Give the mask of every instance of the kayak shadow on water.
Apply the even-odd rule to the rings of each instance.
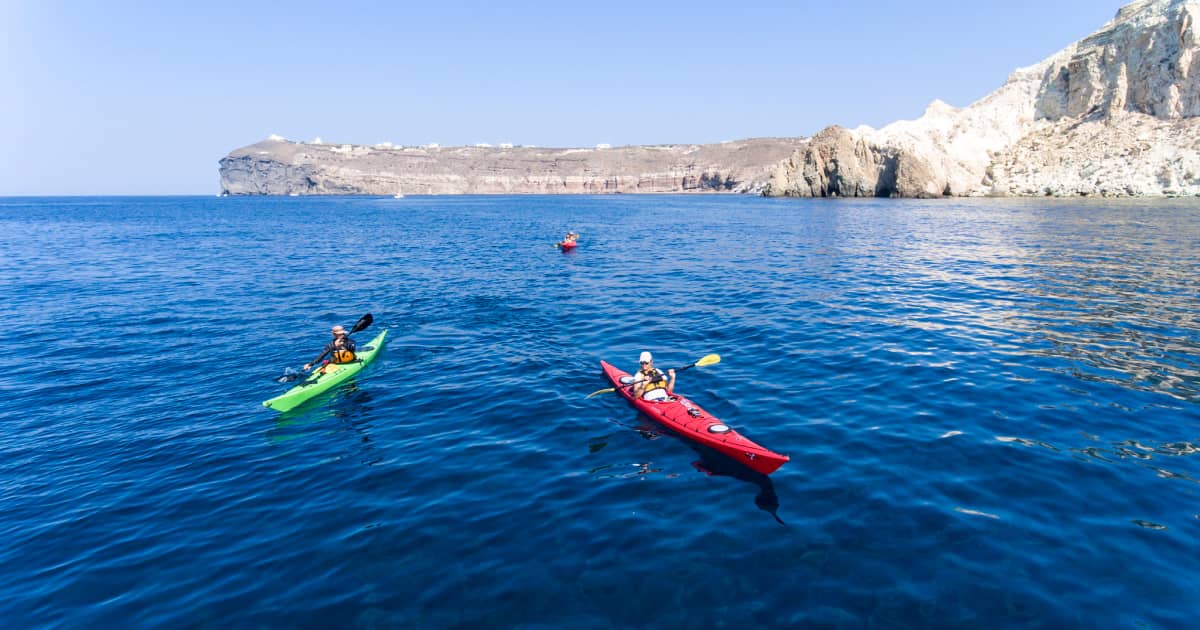
[[[756,507],[770,514],[780,525],[788,525],[778,516],[779,500],[772,481],[769,476],[753,470],[743,464],[716,450],[703,445],[688,442],[688,445],[700,455],[700,460],[692,464],[697,470],[711,476],[727,476],[758,486],[759,491],[754,500]]]
[[[648,440],[654,440],[666,435],[686,445],[698,454],[700,459],[692,464],[696,470],[709,476],[729,477],[755,485],[759,490],[753,501],[757,508],[768,513],[781,525],[788,525],[777,515],[780,504],[773,482],[768,475],[757,472],[738,461],[712,448],[681,437],[639,412],[633,425],[614,421],[618,425],[632,429]]]
[[[352,434],[364,464],[371,465],[381,462],[383,457],[377,450],[368,430],[370,425],[359,420],[371,410],[374,396],[369,390],[361,389],[353,382],[341,387],[332,397],[320,396],[294,409],[279,414],[274,420],[274,427],[266,434],[269,442],[279,444],[320,434],[338,433]],[[336,421],[336,425],[329,424],[330,419]]]

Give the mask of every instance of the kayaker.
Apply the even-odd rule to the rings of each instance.
[[[634,397],[646,400],[666,400],[672,398],[675,382],[675,369],[670,369],[664,374],[662,370],[655,368],[653,364],[653,358],[650,352],[644,350],[639,357],[640,368],[634,375],[632,385]]]
[[[356,348],[355,343],[348,335],[347,331],[340,325],[334,325],[331,330],[333,339],[316,359],[304,366],[305,371],[309,370],[311,366],[320,363],[328,354],[332,363],[339,364],[350,363],[356,359],[355,352]]]
[[[568,231],[563,239],[563,244],[574,244],[577,242],[578,234]]]

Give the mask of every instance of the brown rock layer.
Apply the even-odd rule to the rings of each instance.
[[[778,167],[763,193],[770,196],[816,197],[903,197],[926,198],[941,196],[947,190],[944,177],[939,178],[930,164],[918,156],[896,147],[878,146],[841,127],[835,126],[826,129],[811,138],[810,142]]]
[[[264,194],[269,195],[350,194],[391,195],[399,191],[408,194],[557,194],[596,193],[761,192],[773,168],[803,144],[804,140],[767,138],[708,145],[645,146],[589,149],[548,149],[529,147],[378,147],[297,143],[272,139],[234,151],[220,162],[222,194]]]

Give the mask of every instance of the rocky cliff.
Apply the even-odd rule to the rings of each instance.
[[[919,120],[898,122],[879,130],[828,128],[778,166],[765,190],[766,194],[784,196],[897,196],[928,197],[946,195],[1200,195],[1200,35],[1197,29],[1200,0],[1142,0],[1126,6],[1098,32],[1034,66],[1016,71],[1001,89],[962,110],[935,101]]]
[[[221,161],[221,187],[225,194],[342,194],[593,193],[735,192],[807,197],[846,196],[897,196],[901,197],[1071,195],[1133,196],[1200,195],[1200,0],[1140,0],[1129,5],[1099,31],[1038,64],[1015,71],[1000,89],[962,110],[936,100],[918,120],[897,122],[880,129],[830,127],[810,139],[759,139],[710,145],[654,146],[584,149],[461,147],[456,148],[335,145],[290,142],[278,137],[234,151]]]
[[[344,145],[292,142],[276,137],[232,152],[220,162],[222,194],[306,195],[311,194],[517,194],[718,192],[760,193],[775,166],[805,144],[803,139],[757,139],[708,145],[643,146],[587,149],[549,149],[529,147],[412,147]]]

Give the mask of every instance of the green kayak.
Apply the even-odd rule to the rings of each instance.
[[[372,361],[384,343],[387,332],[386,328],[371,341],[357,349],[355,361],[343,364],[328,364],[317,368],[303,381],[279,396],[263,402],[263,406],[282,412],[293,409],[309,399],[350,379]]]

